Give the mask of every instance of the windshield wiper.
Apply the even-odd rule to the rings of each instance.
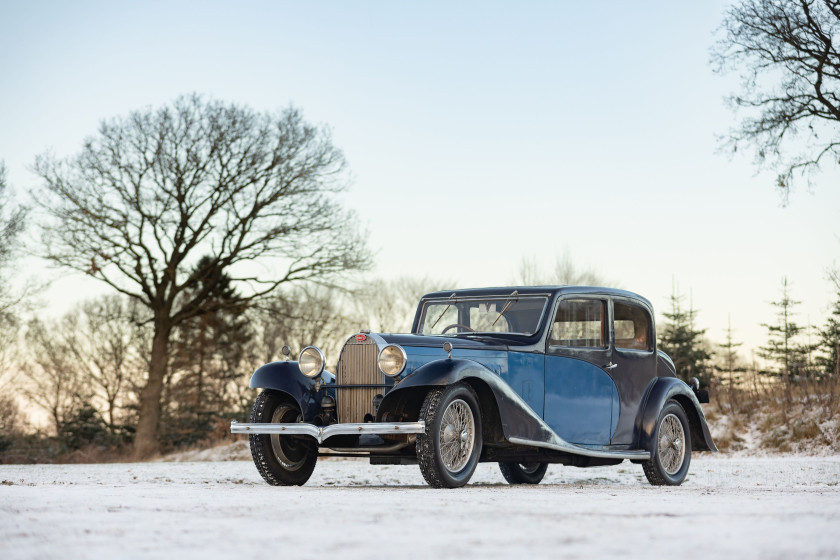
[[[452,303],[449,303],[430,327],[432,330],[444,315],[449,308],[451,307]],[[456,294],[452,293],[449,297],[449,299],[450,299],[454,298]]]
[[[490,326],[494,326],[498,321],[510,307],[514,301],[518,301],[518,297],[513,301],[514,296],[518,296],[518,291],[514,290],[508,297],[505,305],[502,310]]]

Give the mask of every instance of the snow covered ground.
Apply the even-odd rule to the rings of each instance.
[[[369,466],[365,461],[332,459],[319,462],[312,479],[305,487],[277,488],[264,484],[249,461],[173,462],[79,465],[0,465],[0,559],[29,558],[278,558],[282,559],[463,558],[799,558],[840,558],[840,456],[735,458],[695,454],[687,483],[677,488],[649,487],[639,466],[630,464],[590,469],[553,466],[540,486],[514,487],[505,484],[495,464],[481,464],[468,488],[436,491],[425,486],[417,466]]]

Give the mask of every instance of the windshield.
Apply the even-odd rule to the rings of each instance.
[[[543,296],[520,296],[517,292],[507,295],[481,297],[459,298],[454,295],[448,298],[423,302],[423,308],[417,334],[438,335],[451,335],[476,333],[503,333],[531,335],[537,332],[542,315],[548,299]]]

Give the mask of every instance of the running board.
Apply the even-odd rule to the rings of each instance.
[[[425,421],[393,423],[357,423],[335,424],[325,427],[321,427],[305,423],[242,423],[231,421],[231,433],[266,434],[291,435],[307,435],[313,437],[319,443],[335,435],[354,435],[371,434],[382,435],[417,434],[425,432]]]
[[[544,448],[567,453],[596,458],[620,459],[639,460],[650,460],[650,452],[643,450],[627,450],[615,451],[599,449],[593,449],[564,442],[560,444],[530,440],[517,437],[511,437],[507,440],[515,444]]]

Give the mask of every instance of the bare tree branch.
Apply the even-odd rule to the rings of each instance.
[[[730,8],[718,31],[719,39],[711,52],[711,61],[718,73],[741,70],[743,92],[728,97],[729,104],[741,114],[740,124],[721,139],[722,146],[736,152],[743,144],[755,151],[757,165],[776,170],[776,183],[786,205],[794,182],[801,179],[811,184],[814,174],[825,165],[837,165],[840,160],[840,47],[840,7],[835,0],[799,0],[795,3],[773,0],[743,0]]]

